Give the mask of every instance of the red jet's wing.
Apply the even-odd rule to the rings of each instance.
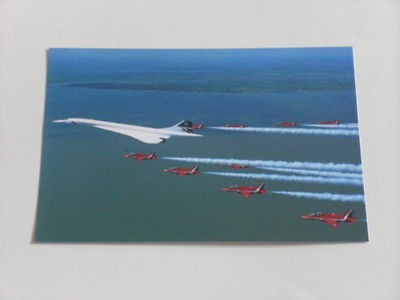
[[[248,197],[252,194],[249,192],[239,192],[242,196],[247,197]]]
[[[339,226],[340,225],[336,222],[338,221],[332,220],[326,220],[325,222],[329,225],[335,228]]]

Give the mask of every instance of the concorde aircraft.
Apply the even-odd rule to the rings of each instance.
[[[157,144],[165,141],[172,136],[182,136],[199,137],[203,135],[193,134],[192,123],[193,122],[184,120],[171,127],[161,128],[155,128],[140,126],[118,123],[90,119],[78,118],[66,118],[68,119],[55,120],[52,122],[57,123],[80,124],[89,125],[96,128],[110,131],[129,136],[142,142],[152,144]]]

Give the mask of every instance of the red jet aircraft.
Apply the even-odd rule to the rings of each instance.
[[[123,155],[124,158],[129,158],[127,159],[133,158],[137,161],[152,160],[153,160],[157,159],[157,155],[156,157],[155,152],[153,152],[149,154],[137,153],[131,153]]]
[[[333,121],[325,121],[319,122],[319,124],[324,125],[339,125],[340,123],[340,121],[339,120],[335,120]]]
[[[204,123],[203,123],[199,124],[192,124],[191,128],[194,130],[197,130],[202,129],[206,126],[204,126]]]
[[[179,176],[193,175],[197,175],[200,174],[199,168],[198,164],[196,167],[192,168],[177,168],[173,167],[166,169],[162,170],[163,172],[168,173],[174,173]]]
[[[247,168],[251,168],[249,166],[245,165],[231,164],[233,165],[230,165],[231,168],[237,171],[238,170]]]
[[[264,187],[264,183],[263,183],[258,186],[240,186],[236,185],[221,189],[224,191],[231,192],[236,192],[240,194],[245,197],[248,197],[253,194],[265,194],[268,192],[262,187]]]
[[[223,127],[228,128],[243,128],[247,126],[244,124],[227,124]]]
[[[288,128],[297,126],[297,122],[289,122],[285,121],[287,122],[281,122],[276,124],[277,126],[282,127]]]
[[[303,219],[312,220],[318,220],[324,222],[333,227],[336,228],[339,226],[338,222],[355,223],[356,219],[352,216],[352,210],[348,210],[345,214],[325,213],[317,212],[319,213],[313,213],[309,215],[302,216]]]

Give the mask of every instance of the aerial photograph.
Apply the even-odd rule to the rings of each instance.
[[[106,49],[50,48],[47,53],[46,105],[44,119],[40,182],[34,241],[41,243],[235,242],[359,242],[368,240],[357,112],[353,49],[349,47],[317,47],[311,48],[177,49]]]

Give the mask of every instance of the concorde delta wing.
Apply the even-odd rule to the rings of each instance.
[[[140,131],[131,129],[114,127],[110,126],[103,126],[95,125],[94,127],[101,129],[110,131],[118,133],[129,136],[142,142],[152,144],[157,144],[163,142],[170,137],[169,135]]]

